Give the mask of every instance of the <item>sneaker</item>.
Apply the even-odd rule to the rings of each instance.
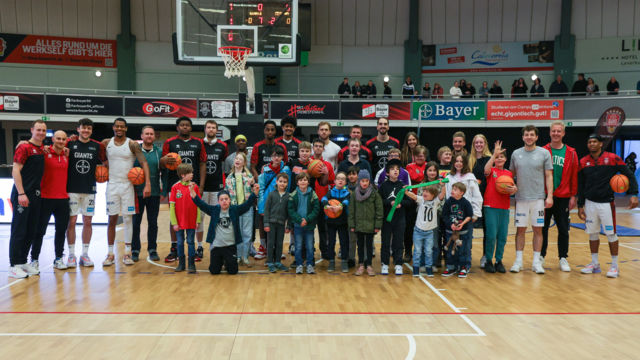
[[[534,262],[532,266],[532,271],[533,271],[538,274],[544,274],[545,272],[545,271],[541,262],[537,261],[539,262]]]
[[[421,268],[415,266],[413,267],[413,271],[412,275],[415,277],[419,277],[420,273],[419,269]]]
[[[543,256],[539,256],[539,261],[542,267],[544,267],[545,263],[545,258]]]
[[[29,265],[39,273],[39,261],[37,260],[33,260],[35,261],[32,261]]]
[[[150,250],[149,253],[149,257],[151,261],[159,261],[160,259],[156,250]]]
[[[485,263],[484,271],[488,273],[495,273],[496,271],[495,267],[494,266],[491,261],[489,261]]]
[[[572,271],[571,270],[571,268],[566,258],[562,258],[559,260],[559,264],[561,271],[568,272]]]
[[[277,270],[276,266],[273,264],[269,264],[268,267],[268,271],[271,273],[275,273]]]
[[[607,277],[610,278],[617,278],[619,275],[619,270],[617,266],[612,266],[606,274]]]
[[[437,273],[438,271],[438,267],[436,266],[432,266],[431,269],[432,273]]]
[[[113,265],[115,261],[115,257],[114,254],[108,254],[102,264],[104,266],[109,266]]]
[[[80,258],[79,262],[80,266],[89,267],[95,266],[92,260],[90,259],[88,255],[82,255]]]
[[[459,278],[466,278],[468,273],[468,269],[467,271],[466,267],[462,267],[459,272],[458,275]]]
[[[313,265],[307,265],[307,274],[315,274],[315,269]]]
[[[139,251],[133,251],[131,255],[131,258],[134,262],[138,262],[139,260]]]
[[[431,267],[426,267],[426,271],[427,277],[432,278],[434,277],[434,274]]]
[[[395,275],[403,275],[403,270],[401,265],[395,265]]]
[[[266,250],[261,244],[258,251],[254,256],[254,258],[259,260],[262,259],[266,258]]]
[[[349,266],[348,261],[344,261],[344,259],[341,263],[341,269],[343,273],[348,273],[349,269]]]
[[[126,265],[133,265],[136,263],[133,260],[131,255],[129,254],[127,254],[123,256],[123,263]]]
[[[39,268],[37,267],[33,267],[34,262],[37,263],[34,265],[38,266],[37,261],[35,261],[29,264],[25,264],[21,265],[22,270],[29,276],[38,275],[39,275]]]
[[[358,268],[354,274],[356,276],[361,276],[364,272],[365,270],[364,265],[359,265],[359,267]]]
[[[335,270],[335,260],[330,260],[329,263],[327,271],[330,272],[334,272]]]
[[[599,264],[588,263],[590,264],[586,265],[582,270],[581,268],[581,273],[586,274],[592,274],[601,273],[601,269]]]
[[[480,268],[484,269],[486,265],[486,257],[484,256],[483,255],[480,261]]]
[[[382,264],[381,269],[381,275],[388,275],[389,271],[389,269],[388,265]]]
[[[165,263],[168,263],[173,262],[177,260],[177,248],[173,246],[172,245],[170,252],[165,258]]]
[[[515,261],[513,265],[510,270],[510,272],[517,273],[523,270],[522,262],[518,261]]]
[[[297,267],[296,265],[296,274],[303,274],[303,267],[302,265],[298,265]]]
[[[446,268],[441,274],[441,276],[445,277],[449,277],[455,274],[455,270],[454,269],[450,269]]]
[[[63,270],[67,269],[67,267],[64,263],[62,259],[63,258],[56,258],[54,261],[53,266],[54,268],[59,270]]]
[[[70,255],[67,260],[67,262],[66,266],[69,268],[75,268],[77,265],[77,260],[75,255]]]
[[[28,274],[23,270],[21,265],[17,265],[9,268],[8,275],[11,278],[27,278]]]
[[[246,257],[242,258],[242,264],[249,268],[252,267],[252,266],[248,258],[249,257]]]
[[[199,245],[196,251],[195,261],[198,262],[202,261],[202,260],[204,256],[203,247]]]
[[[495,264],[495,268],[496,272],[501,273],[506,273],[506,270],[502,262],[503,261],[497,261]]]
[[[280,262],[276,264],[276,266],[277,270],[282,271],[288,271],[289,268],[281,263]]]
[[[368,275],[371,276],[375,276],[376,274],[372,266],[367,266],[366,270]]]

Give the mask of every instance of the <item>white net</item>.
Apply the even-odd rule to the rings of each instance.
[[[224,73],[225,77],[230,78],[234,76],[241,77],[245,75],[245,68],[247,59],[251,52],[251,48],[241,47],[221,47],[219,50],[223,59],[225,66],[225,71]]]

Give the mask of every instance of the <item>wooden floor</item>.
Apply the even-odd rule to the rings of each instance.
[[[573,270],[567,274],[558,269],[556,243],[550,244],[545,276],[531,272],[531,233],[527,234],[524,272],[517,274],[485,274],[478,266],[481,248],[481,229],[475,232],[472,271],[467,279],[411,277],[407,267],[405,276],[356,277],[351,274],[326,273],[327,262],[319,262],[316,275],[269,274],[260,260],[237,276],[212,276],[206,271],[208,256],[198,266],[198,275],[174,274],[172,267],[144,259],[129,268],[120,262],[114,267],[103,269],[100,264],[106,253],[106,226],[95,226],[90,254],[97,265],[93,268],[53,271],[52,227],[48,231],[40,261],[42,275],[22,280],[6,279],[9,225],[0,226],[0,358],[91,359],[95,358],[154,359],[176,354],[197,358],[262,359],[458,359],[462,358],[535,359],[638,358],[640,347],[637,337],[640,322],[640,238],[621,237],[620,260],[620,279],[606,279],[605,274],[610,258],[605,238],[601,247],[602,275],[581,275],[578,267],[590,261],[587,241],[583,230],[571,229],[570,261]],[[640,212],[618,214],[619,224],[639,228]],[[509,267],[515,258],[513,231],[511,227],[504,263]],[[168,233],[161,229],[159,250],[162,257],[168,252]],[[168,223],[168,213],[162,210],[160,223]],[[379,255],[373,263],[379,271]]]

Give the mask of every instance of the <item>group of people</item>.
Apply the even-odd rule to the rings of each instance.
[[[142,145],[126,137],[127,121],[118,117],[113,124],[114,136],[99,142],[91,139],[93,123],[88,119],[79,120],[76,136],[56,131],[51,148],[42,146],[47,127],[43,121],[33,122],[31,139],[17,147],[14,158],[13,219],[10,246],[11,278],[39,274],[38,257],[49,218],[53,212],[56,222],[54,268],[62,270],[69,267],[94,265],[88,255],[91,236],[91,217],[95,210],[95,171],[99,163],[109,168],[107,199],[109,252],[102,265],[109,266],[115,262],[113,247],[118,216],[123,216],[124,249],[123,264],[132,265],[140,259],[140,225],[145,207],[147,214],[147,248],[150,260],[160,261],[157,250],[158,214],[160,202],[169,197],[171,248],[164,262],[177,262],[176,271],[196,272],[195,263],[204,259],[203,241],[205,215],[210,217],[206,240],[210,245],[210,272],[236,274],[240,266],[254,266],[249,258],[264,259],[269,272],[286,271],[284,235],[291,232],[290,251],[296,259],[289,264],[298,273],[314,274],[316,240],[322,259],[328,261],[327,272],[336,271],[336,256],[340,261],[340,270],[346,273],[355,267],[355,275],[376,275],[371,261],[375,255],[374,235],[381,233],[380,273],[403,275],[403,264],[412,264],[413,274],[418,276],[423,268],[426,275],[467,277],[471,266],[471,249],[474,227],[483,226],[483,247],[480,265],[487,273],[506,273],[503,258],[509,220],[510,197],[515,195],[516,257],[510,272],[522,271],[525,233],[529,225],[533,230],[533,271],[543,275],[551,217],[557,226],[559,268],[568,272],[569,211],[577,205],[590,239],[592,260],[581,273],[600,273],[598,256],[599,234],[602,223],[610,245],[612,264],[606,276],[618,277],[618,244],[614,226],[613,193],[608,183],[611,177],[620,172],[629,178],[630,209],[637,206],[637,182],[622,159],[603,150],[602,138],[594,134],[586,142],[590,154],[579,160],[575,149],[563,143],[566,128],[561,120],[550,124],[551,143],[537,147],[538,129],[531,125],[522,128],[523,147],[513,151],[507,168],[508,153],[497,140],[492,151],[485,135],[475,135],[467,152],[465,132],[453,133],[451,147],[442,146],[433,161],[415,132],[407,132],[403,144],[389,135],[389,120],[378,118],[375,137],[362,144],[362,127],[353,125],[347,145],[342,148],[330,140],[331,126],[327,121],[318,123],[316,139],[311,142],[295,139],[296,119],[287,116],[280,123],[282,136],[276,137],[277,125],[273,120],[264,122],[264,138],[249,148],[244,134],[234,137],[236,152],[229,154],[227,143],[217,138],[218,123],[206,121],[204,138],[192,137],[192,120],[183,116],[176,120],[177,135],[165,141],[162,149],[156,148],[154,127],[146,126],[142,129]],[[75,254],[75,227],[77,215],[83,215],[83,252],[77,264]],[[127,178],[128,170],[139,165],[145,173],[145,183],[134,187]],[[499,189],[495,184],[506,175],[516,181]],[[69,245],[68,261],[63,261],[65,234]],[[257,226],[259,243],[257,251],[253,244]]]

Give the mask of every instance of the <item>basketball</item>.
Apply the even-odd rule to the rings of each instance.
[[[513,179],[513,178],[507,175],[502,175],[497,178],[495,183],[496,189],[499,193],[504,194],[509,194],[509,193],[506,189],[506,187],[515,185]]]
[[[307,171],[310,176],[314,178],[318,178],[322,176],[322,175],[319,170],[321,169],[323,165],[324,165],[322,161],[320,160],[315,159],[310,162],[308,166]]]
[[[145,179],[144,173],[141,167],[133,167],[128,173],[128,178],[130,182],[134,185],[140,185],[144,183]]]
[[[629,180],[625,175],[619,174],[617,174],[612,177],[610,181],[610,185],[613,191],[617,193],[624,193],[628,190],[629,186]]]
[[[177,167],[180,163],[181,165],[181,156],[173,151],[165,156],[173,158],[175,159],[175,163],[173,164],[166,163],[166,168],[170,170],[176,170]]]
[[[342,204],[338,200],[334,199],[330,199],[324,209],[325,214],[330,218],[337,218],[342,214],[343,208]],[[337,211],[329,206],[338,206],[340,207]]]
[[[109,175],[108,168],[105,166],[101,165],[97,165],[96,167],[95,174],[95,178],[98,183],[103,183],[109,180]]]

